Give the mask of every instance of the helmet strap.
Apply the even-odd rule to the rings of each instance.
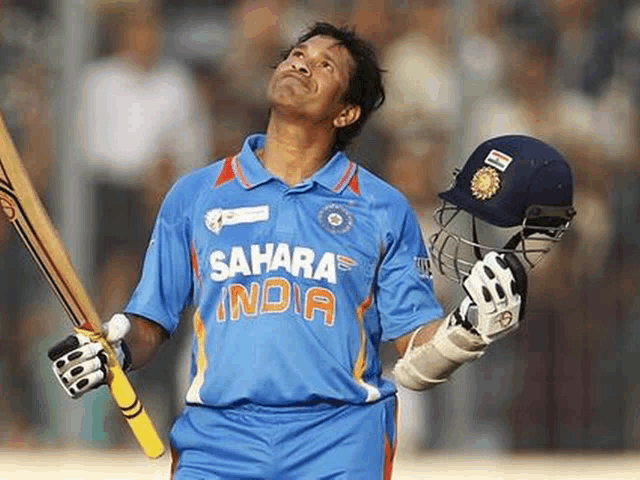
[[[514,250],[519,243],[523,240],[523,236],[522,232],[518,232],[511,237],[504,246],[503,248],[506,250]]]

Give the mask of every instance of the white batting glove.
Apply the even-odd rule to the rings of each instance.
[[[514,257],[507,262],[505,255],[490,251],[484,258],[476,263],[463,283],[467,296],[462,302],[457,312],[456,316],[462,323],[476,331],[488,342],[495,340],[516,329],[519,325],[523,299],[519,292],[526,296],[526,275],[523,268],[515,273]],[[519,278],[519,284],[515,281],[514,272]]]
[[[49,349],[48,354],[49,359],[53,362],[52,366],[53,372],[65,391],[73,398],[78,398],[88,391],[104,384],[107,377],[107,367],[108,361],[106,352],[101,344],[80,333],[76,333],[69,336]],[[115,315],[107,322],[102,327],[104,335],[112,347],[122,368],[126,371],[130,366],[131,360],[129,351],[123,339],[131,327],[129,320],[125,315],[120,313]]]

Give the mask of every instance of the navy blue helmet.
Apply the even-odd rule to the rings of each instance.
[[[487,140],[478,146],[455,176],[453,184],[448,190],[439,194],[443,204],[435,211],[434,217],[439,229],[430,239],[431,257],[437,269],[448,278],[461,282],[467,277],[475,261],[490,251],[517,253],[524,263],[532,266],[560,239],[569,226],[575,212],[573,205],[573,178],[570,166],[562,154],[546,143],[526,135],[506,135]]]

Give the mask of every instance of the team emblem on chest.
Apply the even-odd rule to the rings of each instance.
[[[318,220],[324,229],[333,234],[342,234],[347,232],[352,228],[354,221],[353,215],[344,207],[338,204],[331,203],[322,208],[318,213]]]

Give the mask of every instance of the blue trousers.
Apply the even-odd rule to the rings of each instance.
[[[252,405],[233,408],[216,408],[188,405],[176,421],[170,433],[173,461],[173,480],[368,480],[376,479],[390,480],[393,457],[395,452],[397,399],[393,396],[372,404],[335,406],[326,404],[301,407],[267,407]]]

